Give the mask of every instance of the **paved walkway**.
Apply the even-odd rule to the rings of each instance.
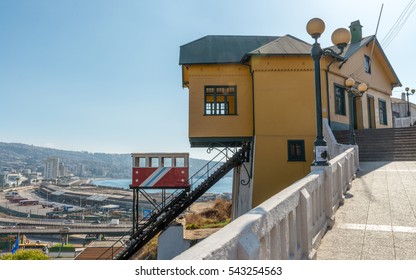
[[[360,169],[350,191],[346,195],[345,204],[338,209],[334,227],[326,233],[317,251],[317,259],[326,260],[395,260],[416,260],[416,161],[414,162],[366,162],[360,163]]]

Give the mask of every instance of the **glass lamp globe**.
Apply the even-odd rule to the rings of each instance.
[[[354,86],[355,85],[355,81],[354,79],[350,77],[351,78],[346,79],[345,83],[346,87],[349,87],[350,88]]]
[[[337,28],[332,34],[331,39],[333,44],[339,47],[344,47],[350,42],[351,36],[350,32],[345,28]]]
[[[308,33],[311,37],[316,39],[319,38],[324,31],[325,29],[325,24],[323,20],[319,18],[314,18],[310,20],[309,20],[306,27]]]
[[[361,83],[360,85],[359,83],[358,90],[362,93],[364,92],[367,91],[367,85],[365,83]]]

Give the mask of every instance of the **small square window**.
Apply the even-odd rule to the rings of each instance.
[[[150,167],[159,167],[159,158],[155,157],[151,157],[153,158],[150,158]]]
[[[304,140],[288,140],[288,161],[305,161],[305,147]]]
[[[168,157],[162,157],[162,166],[165,167],[172,167],[173,165],[173,163],[172,158]]]
[[[146,158],[144,157],[136,157],[135,160],[135,167],[146,167]]]
[[[223,116],[228,115],[236,115],[237,113],[236,107],[237,107],[236,97],[237,91],[237,86],[205,86],[204,91],[205,111],[205,115],[219,115]]]
[[[175,167],[185,167],[185,158],[181,157],[177,157],[176,159],[175,157]]]

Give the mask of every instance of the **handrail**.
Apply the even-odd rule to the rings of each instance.
[[[350,187],[355,176],[357,163],[354,148],[351,148],[330,160],[328,166],[313,167],[311,173],[286,188],[202,241],[173,259],[176,260],[215,260],[224,259],[228,260],[245,259],[314,259],[316,255],[316,248],[327,229],[333,225],[334,213],[343,202],[345,194]]]

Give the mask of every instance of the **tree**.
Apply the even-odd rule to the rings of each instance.
[[[40,251],[36,250],[18,250],[15,254],[10,254],[12,253],[7,254],[4,254],[4,255],[0,257],[0,260],[47,260],[50,258]]]

